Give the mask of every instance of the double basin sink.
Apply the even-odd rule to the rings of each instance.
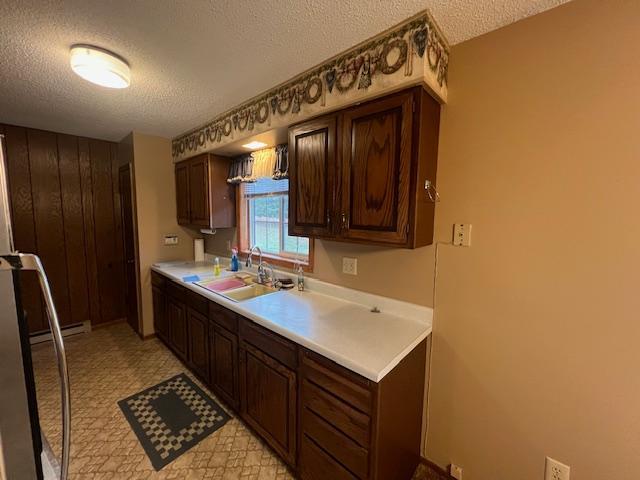
[[[235,302],[240,302],[279,291],[276,288],[262,284],[256,283],[254,277],[246,275],[239,275],[220,279],[195,281],[195,284],[203,288]]]

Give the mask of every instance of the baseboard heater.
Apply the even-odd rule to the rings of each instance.
[[[87,333],[91,331],[91,323],[87,321],[80,323],[61,327],[62,336],[65,337],[82,333]],[[31,336],[30,337],[30,344],[33,345],[53,340],[50,332],[43,332],[41,333],[37,333]]]

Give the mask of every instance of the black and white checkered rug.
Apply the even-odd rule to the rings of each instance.
[[[182,373],[163,382],[117,402],[139,440],[155,469],[159,470],[225,424],[231,418],[224,410],[189,378]]]

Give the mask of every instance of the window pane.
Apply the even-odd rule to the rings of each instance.
[[[250,222],[254,224],[253,233],[253,238],[251,238],[251,243],[259,246],[263,251],[276,254],[280,254],[280,202],[278,197],[266,196],[268,197],[259,197],[251,200],[253,207],[250,212]]]
[[[309,254],[309,239],[305,237],[289,236],[288,233],[288,195],[284,200],[284,220],[283,224],[284,246],[284,251],[291,254],[297,254],[307,258]]]
[[[297,257],[303,260],[308,259],[309,251],[309,238],[288,236],[288,180],[277,181],[265,178],[243,186],[243,195],[249,200],[244,204],[248,210],[249,225],[247,242],[250,246],[257,245],[266,253]]]

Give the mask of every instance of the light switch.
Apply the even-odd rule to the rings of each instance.
[[[176,235],[167,235],[165,236],[164,237],[164,245],[177,245],[178,243],[178,236]]]
[[[471,243],[471,229],[472,225],[468,224],[456,223],[453,230],[453,246],[462,246],[469,247]]]

